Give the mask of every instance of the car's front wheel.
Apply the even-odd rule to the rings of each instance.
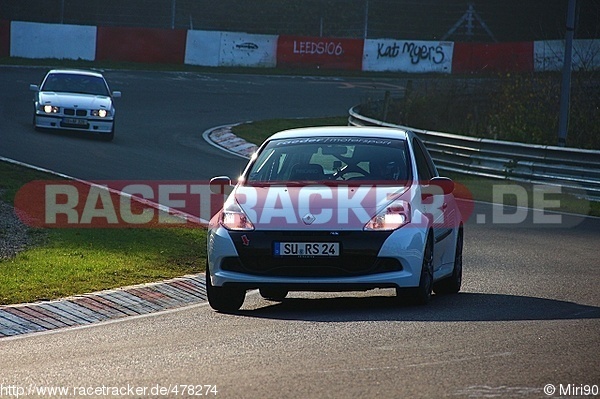
[[[462,263],[463,253],[463,232],[462,227],[458,232],[455,254],[453,271],[451,276],[444,279],[436,283],[433,288],[436,294],[454,294],[459,292],[461,288],[463,267]]]
[[[112,141],[114,138],[114,132],[113,132],[106,134],[102,134],[101,137],[102,140],[108,142]]]
[[[32,125],[34,130],[40,132],[38,131],[42,131],[42,128],[38,127],[37,124],[37,120],[35,106],[33,109],[32,121]]]
[[[113,126],[110,132],[108,133],[104,133],[100,134],[101,141],[102,140],[108,142],[112,141],[114,138],[115,125],[113,123]]]
[[[433,240],[430,233],[425,247],[423,257],[423,261],[420,275],[419,286],[414,288],[404,289],[397,289],[397,296],[400,298],[407,298],[411,304],[420,305],[425,305],[430,301],[433,287]]]
[[[227,287],[216,287],[212,285],[209,268],[207,264],[206,271],[206,288],[209,305],[215,310],[226,313],[234,312],[240,309],[245,299],[245,290]]]

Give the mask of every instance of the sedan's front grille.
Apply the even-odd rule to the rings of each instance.
[[[87,114],[87,110],[69,108],[65,108],[64,110],[64,114],[70,116],[86,116]]]
[[[339,259],[333,262],[329,259],[311,259],[311,261],[301,260],[289,260],[285,262],[276,260],[270,257],[258,257],[242,260],[236,256],[223,259],[221,266],[222,270],[265,276],[290,277],[348,277],[398,271],[403,269],[401,263],[395,258],[380,258],[369,255],[362,255],[354,254],[351,258]]]
[[[365,275],[402,270],[402,264],[393,258],[381,258],[377,256],[383,243],[391,232],[351,232],[347,231],[333,232],[297,231],[287,232],[250,232],[246,233],[230,232],[233,241],[240,258],[227,258],[220,267],[226,270],[256,275],[298,277],[344,277]],[[293,242],[339,242],[340,255],[328,257],[305,257],[273,256],[273,243],[282,241]]]

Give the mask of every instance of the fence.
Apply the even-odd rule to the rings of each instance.
[[[0,19],[18,21],[99,26],[142,27],[146,28],[229,31],[258,34],[361,38],[397,38],[415,40],[436,40],[470,42],[508,42],[564,39],[567,2],[562,0],[540,1],[506,0],[473,2],[476,14],[486,25],[481,24],[477,18],[463,18],[469,13],[468,1],[426,0],[399,1],[395,0],[300,0],[292,1],[270,0],[253,1],[241,0],[67,0],[0,0]],[[598,0],[577,1],[576,38],[598,38]],[[489,35],[483,27],[488,27],[493,36]]]
[[[590,199],[600,201],[600,151],[525,144],[477,138],[411,128],[387,123],[360,115],[360,105],[349,109],[349,124],[356,126],[380,126],[407,129],[416,133],[425,143],[437,166],[441,170],[464,173],[484,177],[559,186],[566,191],[575,193]]]

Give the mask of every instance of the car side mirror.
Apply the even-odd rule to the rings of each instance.
[[[39,86],[35,84],[30,84],[29,88],[31,92],[32,91],[36,91],[35,92],[39,91]]]
[[[122,95],[123,94],[119,91],[116,91],[112,92],[112,97],[115,98],[120,98]]]
[[[434,177],[422,187],[422,200],[427,200],[436,195],[446,195],[451,194],[454,190],[454,183],[451,179],[444,177]]]
[[[430,180],[430,184],[433,185],[437,186],[441,188],[444,195],[448,195],[453,193],[455,186],[454,182],[449,178],[445,177],[435,177]]]
[[[218,176],[212,178],[209,183],[209,186],[211,193],[216,194],[225,194],[226,192],[226,187],[232,186],[231,185],[231,179],[227,176]]]

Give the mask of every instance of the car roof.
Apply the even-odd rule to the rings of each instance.
[[[411,132],[399,128],[377,127],[336,126],[322,126],[320,127],[311,127],[290,129],[278,132],[269,137],[267,140],[280,139],[304,138],[319,137],[351,137],[374,138],[396,139],[407,140]]]
[[[100,77],[103,78],[103,76],[101,73],[94,71],[87,70],[71,69],[53,69],[49,71],[48,71],[47,75],[50,74],[66,74],[88,76]]]

